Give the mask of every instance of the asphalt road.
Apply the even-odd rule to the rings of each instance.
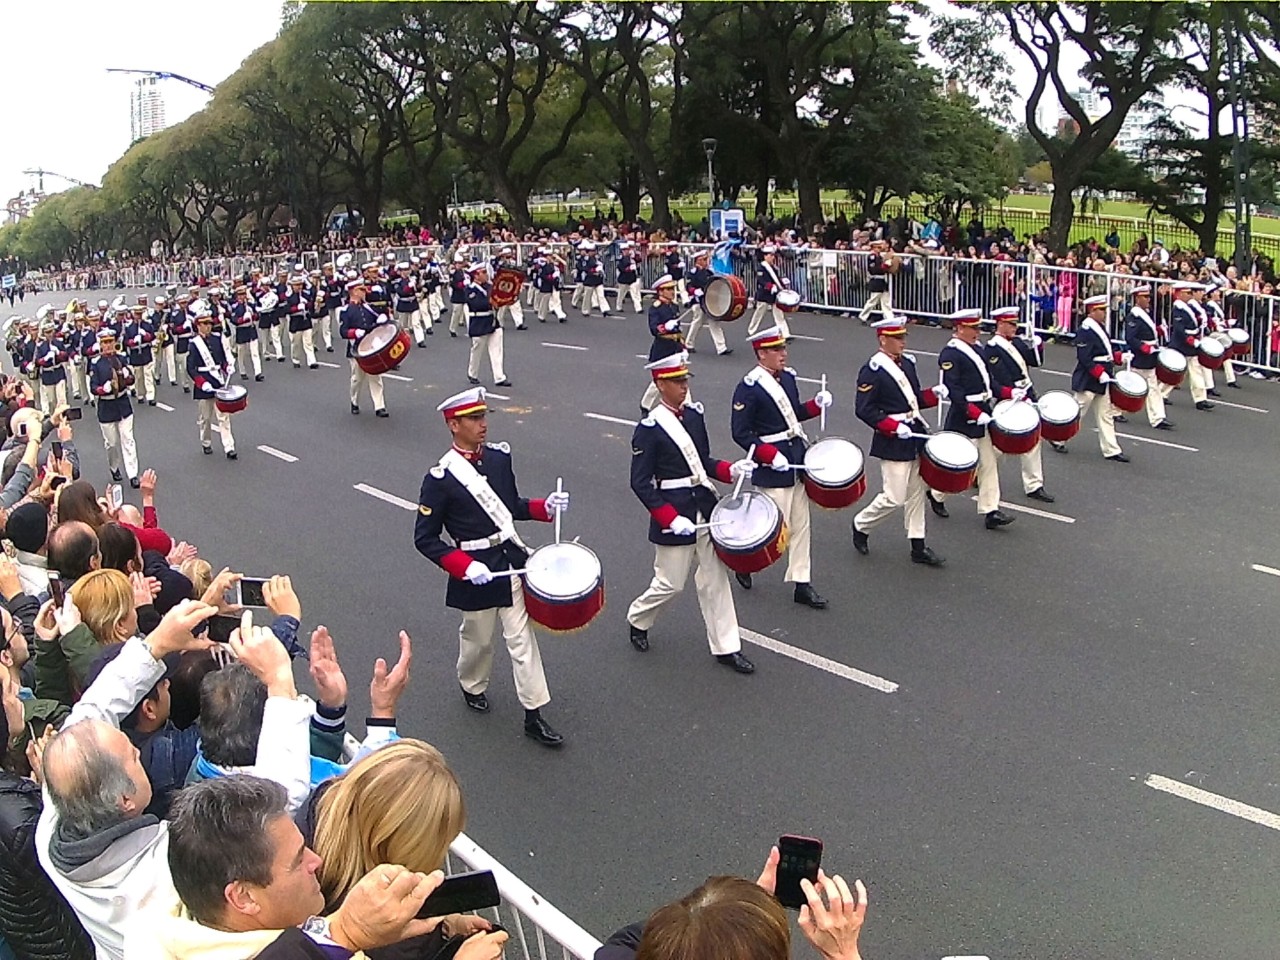
[[[601,937],[719,872],[754,876],[771,842],[787,831],[823,838],[827,870],[863,878],[872,896],[863,955],[881,960],[975,954],[999,958],[1258,958],[1275,956],[1280,934],[1274,903],[1280,817],[1259,823],[1147,785],[1153,775],[1266,811],[1280,811],[1276,765],[1278,664],[1271,613],[1276,580],[1251,565],[1280,566],[1276,457],[1280,396],[1272,384],[1248,380],[1224,399],[1253,407],[1196,412],[1182,390],[1169,411],[1178,431],[1157,434],[1138,416],[1121,428],[1128,466],[1102,460],[1093,435],[1082,431],[1066,456],[1044,453],[1051,507],[1024,499],[1014,464],[1002,467],[1005,501],[1037,509],[1002,531],[986,532],[972,504],[953,499],[949,521],[928,518],[928,542],[949,560],[942,570],[913,566],[897,519],[876,529],[864,559],[849,544],[850,511],[814,514],[815,586],[832,601],[824,613],[793,605],[778,564],[736,595],[740,624],[758,634],[898,685],[888,694],[818,665],[748,644],[758,673],[742,678],[710,660],[691,587],[652,631],[652,651],[637,655],[626,642],[625,609],[651,576],[646,514],[627,488],[630,425],[585,417],[636,418],[649,336],[637,316],[583,319],[571,310],[571,322],[506,333],[508,374],[515,382],[491,408],[490,439],[511,441],[523,494],[542,497],[562,475],[573,500],[564,528],[598,553],[606,572],[608,606],[583,632],[540,640],[553,697],[545,715],[569,740],[558,754],[524,739],[506,656],[497,653],[488,717],[466,711],[454,679],[458,614],[443,607],[444,575],[413,550],[411,511],[421,479],[449,442],[434,405],[465,385],[466,340],[438,332],[386,383],[391,420],[349,415],[342,354],[319,355],[341,369],[299,370],[274,362],[234,423],[241,460],[200,456],[191,400],[164,383],[159,398],[176,409],[143,409],[135,420],[141,460],[159,471],[161,524],[248,575],[291,573],[303,599],[305,625],[329,625],[360,705],[374,656],[392,656],[401,627],[416,640],[412,692],[402,709],[402,731],[438,744],[463,779],[471,835],[564,911]],[[874,348],[872,333],[847,318],[799,315],[790,363],[805,377],[828,375],[836,399],[827,430],[867,445],[870,432],[853,417],[854,374]],[[730,391],[751,364],[741,321],[730,330],[735,354],[716,358],[705,338],[694,363],[693,397],[706,403],[714,451],[728,458]],[[1066,388],[1073,351],[1051,345],[1039,389]],[[946,333],[913,329],[909,342],[929,380]],[[80,431],[87,477],[106,481],[105,462],[90,419]],[[408,502],[407,509],[356,489],[361,483]],[[546,543],[551,528],[527,524],[525,539]],[[287,462],[257,449],[263,444],[297,459]],[[880,486],[872,464],[868,499]]]

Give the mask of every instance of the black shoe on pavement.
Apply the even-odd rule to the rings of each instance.
[[[945,560],[931,549],[927,545],[919,548],[913,548],[910,557],[912,562],[933,567],[940,567],[945,564]]]
[[[717,655],[716,660],[723,665],[728,666],[738,673],[745,674],[749,674],[753,673],[755,669],[753,663],[749,660],[740,652]]]
[[[114,482],[122,482],[122,472],[118,469],[111,469],[111,477]]]
[[[246,373],[241,373],[239,377],[243,380],[248,380],[248,374]]]
[[[1219,398],[1221,397],[1221,393],[1215,388],[1211,388],[1206,391],[1207,395],[1212,397]]]
[[[1195,409],[1202,411],[1208,411],[1213,409],[1215,405],[1208,401],[1200,401],[1195,404]]]
[[[473,385],[479,385],[481,381],[477,378],[468,376],[469,383]]]
[[[538,317],[539,323],[545,324],[546,322],[546,318],[544,317]]]
[[[629,640],[634,649],[640,652],[646,652],[649,648],[649,644],[648,635],[646,630],[642,630],[634,626],[629,625]]]
[[[148,401],[148,405],[152,407],[158,406],[157,405],[157,400],[153,399]]]
[[[233,461],[238,459],[237,451],[233,450],[226,451],[226,458]]]
[[[130,477],[130,484],[131,488],[136,489],[140,489],[140,478],[136,477]]]
[[[450,337],[453,338],[457,338],[457,333],[453,331],[450,331]]]
[[[869,554],[868,533],[857,530],[855,526],[852,531],[853,546],[858,553],[865,556]]]
[[[318,363],[314,363],[309,365],[309,369],[310,369],[314,370],[319,368],[319,364]]]
[[[1130,460],[1124,452],[1104,458],[1111,461],[1125,463],[1131,462]]]
[[[211,445],[202,446],[202,452],[206,455],[211,455],[213,451]]]
[[[326,347],[326,352],[329,353],[333,353],[335,349],[331,346],[327,346],[329,347]]]
[[[1051,448],[1062,455],[1068,453],[1068,449],[1065,443],[1057,441],[1050,441]]]
[[[286,357],[282,356],[280,356],[276,358],[278,363],[282,363],[286,362]]]
[[[934,514],[941,518],[949,518],[949,512],[944,502],[935,498],[932,492],[927,492],[926,495],[931,509]]]
[[[1029,499],[1033,499],[1045,503],[1051,503],[1055,502],[1055,498],[1047,493],[1042,486],[1026,494]]]
[[[564,738],[551,727],[540,715],[537,710],[527,711],[524,726],[525,735],[546,747],[557,748],[563,745]]]
[[[1006,526],[1014,522],[1015,518],[1007,515],[998,509],[986,515],[985,520],[986,529],[996,529],[1000,527]]]
[[[719,351],[717,355],[721,356],[725,356],[729,355],[733,353],[733,348],[726,348],[725,350]]]
[[[375,409],[375,416],[379,418],[389,418],[390,414],[385,408],[381,409]]]
[[[689,354],[696,354],[697,352],[695,348],[691,347],[686,347],[686,352]]]
[[[736,581],[743,589],[748,590],[752,589],[753,584],[752,575],[748,573],[735,572],[734,576]]]
[[[496,386],[507,387],[513,386],[513,383],[508,379],[503,379],[495,383]]]
[[[433,336],[434,332],[432,328],[428,327],[425,332],[427,336]],[[422,343],[421,346],[425,346],[425,343]]]
[[[1159,422],[1155,425],[1155,429],[1169,431],[1173,430],[1175,426],[1172,422],[1166,419]]]
[[[356,415],[360,414],[360,407],[356,404],[351,404],[350,409],[351,414]]]
[[[189,394],[190,392],[190,387],[186,386],[183,386],[183,393],[185,394]]]
[[[425,340],[418,340],[415,345],[420,348],[426,348]]]
[[[1228,388],[1238,389],[1242,389],[1238,382],[1233,381],[1226,384]]]
[[[265,375],[260,373],[260,374],[255,375],[255,382],[263,382],[265,379]]]
[[[817,593],[810,583],[796,583],[794,591],[794,602],[819,610],[828,608],[828,601]]]
[[[177,381],[175,380],[170,380],[169,382],[170,386],[177,386]]]
[[[485,693],[475,694],[471,694],[464,690],[461,691],[467,706],[476,712],[485,713],[489,712],[490,707]]]
[[[1114,422],[1127,423],[1128,421],[1127,417],[1121,414],[1117,414],[1114,418]]]
[[[300,369],[301,365],[299,362],[294,362],[292,366],[296,369]]]

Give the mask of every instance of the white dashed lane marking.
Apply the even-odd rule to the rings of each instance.
[[[1076,520],[1068,516],[1062,515],[1036,508],[1000,500],[999,507],[1068,524],[1074,524]],[[971,500],[976,501],[978,496],[971,496]]]
[[[1234,800],[1163,776],[1152,774],[1146,778],[1145,785],[1162,792],[1188,800],[1193,802],[1275,830],[1280,830],[1280,816],[1275,813]]]
[[[257,450],[288,463],[293,463],[298,461],[298,457],[292,455],[273,447],[266,445],[258,445]]]
[[[1257,572],[1274,576],[1280,577],[1280,569],[1273,567],[1260,564],[1252,564],[1251,569]]]
[[[583,412],[583,416],[591,419],[624,425],[635,426],[637,421],[628,419],[587,412]]]
[[[590,348],[583,346],[551,342],[542,342],[541,345],[551,348],[578,351],[586,351]]]
[[[740,627],[740,636],[745,641],[831,674],[885,693],[894,693],[900,688],[897,683],[849,666],[745,628]]]
[[[353,488],[358,491],[383,501],[410,511],[416,510],[417,504],[364,483],[357,483]]]

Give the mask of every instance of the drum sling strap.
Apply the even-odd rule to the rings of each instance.
[[[1100,355],[1092,357],[1093,361],[1097,363],[1113,362],[1113,357],[1110,351],[1111,344],[1109,336],[1093,318],[1086,317],[1082,324],[1080,329],[1089,331],[1097,338],[1104,353]]]
[[[882,369],[886,371],[899,389],[908,405],[908,410],[912,420],[922,420],[918,399],[912,386],[899,364],[887,354],[882,351],[878,351],[871,360],[869,365],[874,369]]]
[[[197,336],[192,339],[191,344],[201,356],[204,366],[199,369],[206,374],[216,383],[217,390],[226,386],[222,369],[216,366],[209,350],[202,337]]]
[[[690,481],[693,486],[702,486],[714,493],[716,492],[703,467],[701,458],[689,434],[675,414],[667,407],[661,403],[651,411],[650,416],[675,444],[684,458],[690,471]]]
[[[761,265],[769,275],[776,289],[775,292],[778,292],[786,288],[771,264],[766,261],[762,261]]]
[[[1001,336],[997,335],[992,337],[989,342],[995,344],[1013,359],[1021,371],[1022,377],[1015,385],[1021,387],[1029,387],[1031,382],[1028,368],[1024,359],[1016,346]]]
[[[497,528],[497,534],[484,540],[459,542],[458,547],[464,550],[496,546],[506,541],[510,541],[529,553],[529,548],[522,542],[515,531],[513,515],[484,478],[465,457],[452,448],[439,460],[439,466],[452,475],[475,501]]]
[[[1151,330],[1153,339],[1142,341],[1153,346],[1157,346],[1159,334],[1158,329],[1155,323],[1148,313],[1142,308],[1136,305],[1131,308],[1131,312],[1148,326]]]
[[[787,429],[783,432],[760,436],[760,440],[765,443],[770,443],[797,438],[807,441],[808,439],[796,415],[789,397],[778,380],[768,371],[758,366],[743,377],[746,384],[760,386],[769,397],[786,423]]]
[[[964,397],[965,401],[969,403],[978,403],[991,399],[992,393],[990,378],[981,359],[969,344],[956,338],[952,338],[947,345],[956,349],[965,355],[973,364],[979,372],[984,383],[985,390],[984,394],[971,394]]]

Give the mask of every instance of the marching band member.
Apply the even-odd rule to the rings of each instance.
[[[679,251],[679,247],[676,241],[670,240],[665,243],[666,252],[664,259],[664,267],[666,274],[670,276],[677,282],[676,293],[676,301],[682,305],[688,305],[690,298],[685,283],[685,262]]]
[[[514,247],[507,246],[502,248],[499,254],[492,259],[490,268],[487,272],[490,278],[495,278],[500,268],[525,273],[516,261],[516,251]],[[515,330],[526,330],[522,306],[518,296],[509,304],[496,309],[496,322],[500,327],[503,319],[510,319]]]
[[[1108,301],[1108,297],[1104,294],[1087,298],[1082,302],[1087,316],[1075,334],[1076,364],[1072,376],[1072,388],[1074,396],[1081,406],[1082,422],[1093,407],[1100,446],[1104,458],[1126,464],[1130,460],[1121,450],[1116,437],[1114,422],[1118,411],[1110,401],[1107,386],[1113,379],[1114,364],[1125,362],[1126,354],[1114,349],[1104,325]]]
[[[433,254],[422,272],[422,286],[426,293],[427,321],[427,333],[432,334],[434,325],[439,322],[444,310],[442,290],[446,282],[441,267]]]
[[[1148,382],[1148,392],[1146,398],[1146,412],[1150,426],[1162,430],[1173,430],[1174,424],[1167,419],[1164,401],[1168,388],[1156,375],[1157,355],[1160,345],[1160,330],[1149,312],[1151,292],[1150,285],[1142,284],[1132,290],[1133,301],[1124,320],[1124,333],[1126,348],[1133,356],[1131,366]]]
[[[765,244],[761,249],[763,257],[757,270],[755,299],[756,306],[748,326],[748,335],[755,334],[766,312],[771,312],[773,324],[781,329],[785,337],[791,338],[785,312],[777,305],[777,294],[790,285],[790,281],[779,276],[777,266],[777,247],[772,244]]]
[[[306,288],[306,277],[299,275],[289,277],[290,292],[285,301],[285,311],[288,318],[288,329],[291,361],[294,368],[299,369],[304,359],[309,369],[319,369],[315,354],[311,314],[315,295]]]
[[[411,274],[411,264],[405,260],[396,264],[398,276],[391,282],[391,293],[394,299],[395,312],[401,328],[411,330],[417,346],[425,348],[425,335],[434,335],[429,324],[424,328],[416,280]]]
[[[91,395],[88,386],[87,369],[88,363],[87,359],[88,355],[85,351],[87,340],[87,322],[83,314],[77,312],[72,319],[72,328],[68,336],[68,348],[71,355],[71,382],[72,398],[77,401]],[[96,335],[94,336],[94,346],[96,351]]]
[[[584,239],[577,239],[577,234],[572,234],[570,238],[570,245],[573,250],[574,266],[574,287],[570,300],[570,306],[583,310],[582,304],[584,300],[586,292],[584,281],[584,267],[587,252],[595,247],[591,241]]]
[[[337,324],[343,304],[344,283],[335,275],[335,264],[331,261],[323,264],[320,285],[323,291],[325,316],[318,322],[322,341],[326,352],[333,353],[333,327]]]
[[[467,707],[484,714],[490,710],[486,694],[491,675],[494,628],[499,621],[510,657],[518,697],[525,710],[524,734],[544,746],[559,747],[564,740],[540,714],[550,699],[538,643],[525,608],[522,583],[518,576],[504,576],[502,572],[524,567],[529,551],[515,530],[515,521],[550,521],[570,504],[567,492],[552,493],[540,501],[520,497],[508,443],[487,443],[487,407],[483,388],[473,388],[451,397],[438,406],[452,435],[452,447],[423,478],[413,536],[417,550],[448,573],[445,606],[462,611],[457,676]],[[452,547],[441,538],[445,531],[455,543]]]
[[[259,336],[257,326],[257,314],[248,297],[249,291],[246,286],[241,285],[234,288],[235,301],[231,310],[231,322],[234,329],[236,361],[242,379],[248,379],[248,372],[251,365],[256,383],[265,379],[262,369],[262,362],[259,349]]]
[[[634,241],[624,240],[619,243],[619,254],[616,264],[616,283],[617,289],[615,310],[621,313],[624,297],[630,295],[635,313],[639,313],[642,309],[641,286],[639,274],[639,263],[633,250],[635,246]]]
[[[582,262],[582,275],[583,299],[580,309],[583,314],[589,316],[593,308],[598,308],[604,317],[610,313],[604,288],[604,266],[596,252],[596,244],[591,241],[584,241],[579,248],[585,253]]]
[[[776,326],[749,338],[758,363],[735,387],[732,404],[731,427],[734,441],[745,450],[754,449],[756,467],[752,477],[754,485],[775,502],[788,526],[787,567],[784,582],[794,583],[794,601],[816,609],[825,609],[828,604],[811,586],[810,525],[810,502],[802,481],[792,464],[803,464],[808,441],[800,422],[818,417],[822,409],[831,405],[832,395],[826,390],[819,391],[813,400],[801,404],[794,370],[787,367],[787,342]],[[752,589],[752,575],[736,573],[735,578],[746,589]]]
[[[696,559],[695,587],[710,649],[717,661],[744,675],[754,672],[754,665],[741,653],[741,639],[727,568],[716,554],[707,527],[718,497],[710,478],[729,483],[756,470],[752,461],[744,459],[732,463],[712,457],[701,404],[688,402],[688,367],[685,353],[675,353],[647,364],[662,399],[636,427],[632,439],[631,489],[650,514],[649,539],[655,546],[654,575],[647,589],[631,603],[627,613],[630,643],[640,653],[649,650],[649,633],[662,607],[681,593]]]
[[[33,347],[32,358],[39,380],[39,390],[38,401],[41,412],[49,416],[59,407],[67,404],[66,376],[64,365],[69,356],[65,343],[56,336],[58,325],[51,319],[45,319],[39,326],[40,338]]]
[[[158,384],[166,368],[170,386],[177,386],[177,371],[175,357],[175,338],[170,327],[170,313],[168,297],[156,296],[155,307],[150,316],[150,322],[157,335],[158,356],[155,362],[154,380]]]
[[[144,313],[146,307],[142,304],[137,304],[132,308],[133,318],[126,326],[123,335],[129,363],[135,375],[134,396],[151,406],[156,406],[153,344],[155,340],[155,332]]]
[[[134,383],[134,372],[116,351],[117,339],[114,329],[104,328],[98,332],[98,354],[89,364],[89,390],[97,400],[97,414],[113,482],[122,481],[122,468],[128,474],[131,487],[140,488],[138,461],[133,426],[133,410],[128,394]]]
[[[655,282],[656,300],[651,304],[648,314],[648,325],[653,339],[648,356],[648,363],[676,354],[683,354],[686,350],[680,327],[680,311],[675,302],[677,283],[670,275],[664,275]],[[641,400],[641,410],[643,416],[657,404],[660,396],[656,378],[648,386]]]
[[[489,300],[488,267],[484,262],[471,263],[466,305],[468,320],[467,332],[470,339],[470,348],[468,364],[468,378],[470,383],[478,384],[482,356],[487,352],[492,374],[497,386],[512,386],[511,382],[506,376],[504,369],[503,332]]]
[[[391,306],[391,296],[380,263],[376,261],[370,261],[363,265],[363,274],[367,289],[365,304],[377,313],[390,317],[392,313]]]
[[[1194,307],[1190,305],[1191,294],[1200,285],[1188,282],[1178,282],[1172,285],[1173,300],[1169,322],[1170,330],[1168,341],[1170,347],[1183,354],[1187,360],[1187,382],[1197,410],[1206,411],[1213,409],[1214,404],[1208,401],[1203,367],[1199,361],[1197,352],[1202,334],[1200,319]]]
[[[221,338],[223,344],[224,352],[232,362],[234,374],[234,353],[232,347],[230,317],[230,305],[222,300],[223,292],[220,286],[211,286],[207,292],[207,299],[208,307],[213,323],[213,333]]]
[[[359,415],[359,398],[361,386],[367,385],[376,416],[380,418],[390,417],[385,405],[384,390],[381,375],[366,374],[357,362],[357,342],[366,334],[377,326],[390,321],[387,315],[372,308],[366,302],[367,280],[358,277],[345,285],[349,301],[341,316],[340,337],[348,342],[346,353],[350,364],[350,408],[353,415]]]
[[[468,329],[467,307],[467,290],[469,282],[466,259],[459,253],[453,257],[453,268],[449,278],[451,311],[449,323],[449,330],[450,336],[456,338],[458,331]]]
[[[1228,334],[1228,330],[1236,325],[1236,320],[1227,316],[1222,306],[1223,288],[1214,285],[1206,291],[1204,305],[1208,319],[1208,327],[1219,341],[1227,348],[1223,369],[1226,385],[1231,388],[1240,389],[1232,357],[1234,343]],[[1212,377],[1210,376],[1207,386],[1212,387]],[[1206,390],[1211,395],[1218,395],[1212,390]]]
[[[689,279],[689,290],[693,305],[692,312],[693,316],[686,339],[688,353],[696,353],[694,344],[703,324],[706,324],[718,355],[727,355],[732,353],[732,348],[727,348],[722,326],[719,321],[705,315],[703,304],[707,286],[716,275],[708,268],[709,256],[708,251],[699,251],[694,258],[695,268]]]
[[[995,324],[995,334],[989,338],[983,351],[994,392],[1003,400],[1018,398],[1018,391],[1022,394],[1021,398],[1035,403],[1038,399],[1029,374],[1029,367],[1040,365],[1038,350],[1041,339],[1037,336],[1030,342],[1018,336],[1018,325],[1021,307],[1012,306],[995,309],[990,315]],[[1056,501],[1044,488],[1041,445],[1038,441],[1033,448],[1019,457],[1024,493],[1028,498],[1051,504]]]
[[[996,460],[998,453],[992,444],[987,427],[990,422],[995,394],[985,359],[979,353],[978,339],[982,310],[961,310],[951,315],[955,335],[942,350],[938,359],[944,385],[949,395],[955,398],[946,415],[945,428],[968,437],[974,441],[979,453],[976,482],[978,486],[978,512],[984,516],[986,529],[995,529],[1012,523],[1015,519],[999,510],[1000,494],[999,476]],[[1022,388],[1011,388],[1011,399],[1023,399],[1027,392]]]
[[[567,316],[562,307],[560,293],[562,283],[561,264],[558,257],[552,256],[548,248],[542,246],[537,250],[541,257],[535,261],[534,277],[531,286],[536,286],[537,290],[535,301],[539,323],[545,323],[548,311],[555,315],[560,323],[567,323]]]
[[[170,311],[168,324],[171,334],[175,340],[175,353],[177,358],[178,374],[184,394],[190,392],[187,358],[190,343],[194,335],[195,325],[188,309],[191,299],[190,294],[180,294]]]
[[[871,312],[879,311],[885,319],[894,319],[887,273],[895,267],[896,259],[886,240],[874,240],[870,243],[871,253],[867,261],[868,281],[868,298],[859,314],[859,320],[865,325]]]
[[[84,314],[85,325],[81,339],[81,353],[85,359],[86,381],[86,395],[91,406],[96,406],[96,398],[88,384],[88,379],[94,360],[101,355],[101,348],[98,338],[101,328],[101,318],[95,308]]]
[[[264,355],[268,342],[275,356],[266,356],[265,360],[275,359],[279,364],[286,361],[283,343],[282,324],[287,308],[286,302],[289,294],[288,279],[288,270],[282,266],[276,272],[275,283],[267,282],[266,291],[275,295],[274,307],[258,310],[260,331],[265,329],[265,334],[259,333],[264,341]]]
[[[187,373],[193,384],[193,397],[197,404],[197,426],[203,454],[212,455],[211,426],[216,425],[227,460],[237,460],[230,415],[219,410],[215,402],[216,391],[228,386],[231,375],[231,366],[223,348],[221,337],[214,332],[212,316],[205,309],[198,309],[194,317],[196,335],[192,337],[186,361]]]
[[[880,350],[860,369],[857,380],[856,415],[874,431],[869,455],[881,461],[882,490],[852,521],[853,546],[861,555],[869,554],[869,531],[900,507],[904,510],[904,525],[910,542],[912,562],[937,568],[946,561],[925,544],[925,502],[927,489],[919,473],[919,457],[924,441],[912,435],[928,432],[920,410],[934,407],[949,394],[944,385],[921,390],[914,357],[905,352],[906,325],[901,321],[885,319],[872,325],[877,333]]]

